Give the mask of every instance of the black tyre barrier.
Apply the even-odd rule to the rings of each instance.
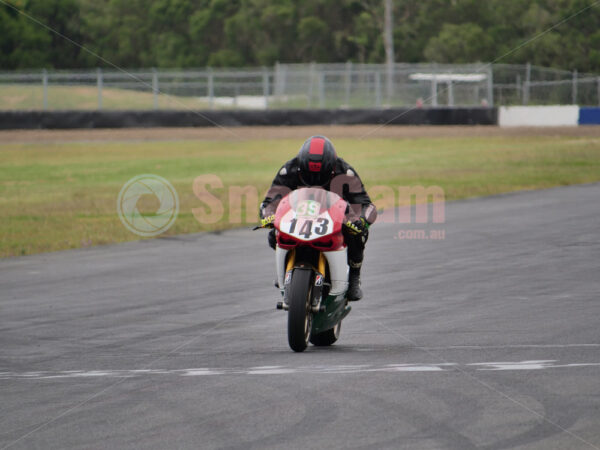
[[[242,126],[261,125],[289,126],[298,125],[353,125],[357,124],[430,125],[498,125],[498,112],[496,108],[441,108],[408,108],[386,109],[340,109],[258,110],[181,111],[167,110],[119,111],[85,111],[81,110],[63,111],[0,111],[0,129],[81,129],[104,128],[176,127]]]

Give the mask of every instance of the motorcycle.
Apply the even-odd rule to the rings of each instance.
[[[279,288],[283,299],[276,304],[277,309],[288,311],[288,342],[291,349],[296,352],[303,352],[307,347],[309,342],[316,346],[329,346],[335,343],[340,335],[342,321],[351,310],[347,298],[349,267],[347,261],[347,249],[342,231],[348,203],[335,193],[319,188],[301,188],[291,192],[281,200],[275,213],[274,226],[276,230],[277,242],[275,253],[277,276],[275,286]]]

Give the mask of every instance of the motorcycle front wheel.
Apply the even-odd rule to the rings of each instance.
[[[312,274],[311,270],[294,270],[288,292],[288,302],[289,306],[288,315],[288,342],[291,349],[296,352],[302,352],[307,348],[310,337],[312,322],[311,300]]]

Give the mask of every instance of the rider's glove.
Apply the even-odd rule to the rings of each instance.
[[[363,218],[361,217],[360,219],[353,222],[348,220],[345,224],[351,234],[356,235],[360,235],[365,234],[369,227],[369,223]]]
[[[272,228],[274,227],[275,215],[271,215],[267,217],[266,217],[261,220],[261,227],[266,228]]]

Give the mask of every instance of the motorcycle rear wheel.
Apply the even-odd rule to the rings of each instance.
[[[332,328],[321,333],[311,335],[310,340],[311,343],[316,346],[329,346],[333,344],[338,340],[341,328],[341,320]]]
[[[312,322],[311,298],[312,276],[312,272],[308,270],[294,270],[288,293],[288,302],[289,306],[288,315],[288,342],[291,349],[296,352],[302,352],[307,348],[310,337]]]

